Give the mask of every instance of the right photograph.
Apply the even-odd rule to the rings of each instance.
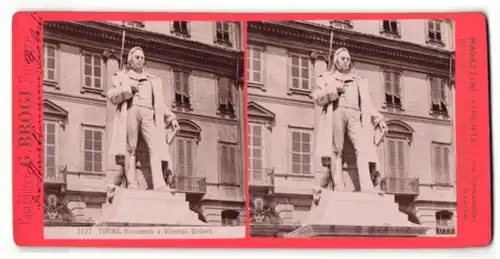
[[[332,20],[248,21],[247,26],[247,61],[248,111],[247,139],[250,236],[266,238],[340,237],[455,237],[457,218],[455,127],[455,25],[453,20],[404,19],[400,20]]]

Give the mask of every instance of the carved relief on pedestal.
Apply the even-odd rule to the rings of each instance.
[[[253,198],[250,204],[250,222],[260,224],[279,224],[283,221],[276,210],[275,205],[271,202],[270,198],[262,196],[258,196]]]
[[[70,209],[67,206],[67,202],[63,200],[60,195],[52,194],[46,194],[44,204],[44,220],[49,221],[74,221],[74,216]]]

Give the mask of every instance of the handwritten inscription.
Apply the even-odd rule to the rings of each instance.
[[[17,220],[22,224],[30,224],[35,210],[40,210],[43,202],[41,190],[43,185],[42,156],[40,155],[42,149],[41,136],[41,110],[39,105],[43,90],[42,75],[43,64],[42,57],[42,30],[43,23],[41,17],[35,13],[30,16],[34,24],[24,36],[22,55],[16,57],[23,62],[18,75],[17,81],[18,85],[17,89],[17,108],[14,117],[16,121],[14,144],[18,146],[17,162],[24,170],[15,173],[22,174],[22,182],[17,199],[18,206],[21,206],[22,213],[17,215]]]

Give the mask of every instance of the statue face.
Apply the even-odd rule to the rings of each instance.
[[[351,64],[351,60],[350,55],[347,51],[342,51],[338,54],[336,64],[338,70],[342,72],[347,72],[350,68]]]
[[[143,51],[139,50],[137,50],[132,53],[130,61],[130,65],[133,70],[142,70],[144,67],[145,59]]]

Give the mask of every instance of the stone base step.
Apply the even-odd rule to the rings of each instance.
[[[360,225],[375,226],[388,226],[392,225],[403,226],[412,226],[416,225],[409,221],[407,215],[399,211],[398,206],[394,199],[393,195],[381,195],[373,193],[349,192],[342,192],[324,191],[321,197],[318,205],[312,204],[309,218],[306,224],[313,225],[335,225],[356,226]]]
[[[174,194],[149,190],[121,189],[115,191],[113,202],[103,207],[103,214],[98,223],[100,225],[119,225],[123,224],[134,225],[172,225],[195,226],[205,225],[207,224],[198,219],[198,214],[189,209],[189,204],[185,199],[185,195],[178,193]]]

